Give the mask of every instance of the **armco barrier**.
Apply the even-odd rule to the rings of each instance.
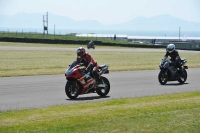
[[[113,46],[126,47],[130,47],[143,48],[166,48],[166,46],[158,45],[149,45],[135,44],[126,44],[112,43],[103,43],[100,45],[105,46]]]
[[[37,43],[54,44],[76,44],[87,45],[90,40],[67,40],[51,39],[45,39],[29,38],[16,38],[4,37],[0,37],[0,41],[3,42],[15,42],[32,43]],[[112,43],[108,43],[100,41],[94,41],[95,45],[104,46],[114,46],[125,47],[129,47],[146,48],[166,48],[166,46],[160,45],[150,45],[134,44],[128,44]]]
[[[45,39],[29,38],[16,38],[4,37],[0,37],[0,41],[5,42],[17,42],[32,43],[39,43],[54,44],[82,44],[86,45],[90,40],[83,40],[85,41],[79,40],[67,40],[51,39]],[[99,41],[95,41],[95,44],[100,44],[103,42]]]

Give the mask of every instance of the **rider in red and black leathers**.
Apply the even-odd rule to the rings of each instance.
[[[86,68],[86,70],[85,68],[86,72],[92,72],[92,73],[94,76],[98,84],[99,83],[101,82],[100,76],[97,71],[99,67],[97,63],[94,59],[90,54],[86,52],[84,47],[79,47],[77,50],[77,61],[81,63],[83,63]]]

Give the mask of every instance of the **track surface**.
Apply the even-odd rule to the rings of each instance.
[[[130,71],[124,72],[110,72],[110,74],[105,75],[110,81],[111,86],[111,90],[107,97],[103,98],[99,97],[96,93],[81,95],[75,100],[70,100],[65,94],[64,88],[66,81],[64,75],[33,76],[15,77],[10,77],[0,78],[0,111],[13,110],[17,110],[31,108],[36,108],[45,107],[53,105],[64,104],[72,104],[84,102],[89,102],[106,100],[124,98],[131,98],[143,96],[148,96],[173,93],[194,91],[199,90],[200,92],[200,87],[199,83],[200,79],[199,77],[200,73],[200,68],[190,69],[189,67],[188,72],[188,79],[185,84],[179,84],[177,81],[169,82],[165,86],[159,84],[157,77],[159,70]]]
[[[66,104],[72,104],[86,102],[90,102],[114,99],[125,98],[131,98],[143,96],[148,96],[164,94],[168,94],[182,92],[196,91],[196,90],[200,91],[200,87],[199,83],[200,79],[199,77],[200,73],[200,68],[196,68],[192,69],[188,68],[188,79],[185,84],[179,84],[177,81],[169,82],[165,86],[159,84],[158,80],[158,76],[159,70],[132,71],[122,72],[109,72],[111,74],[103,75],[109,79],[111,86],[111,90],[107,97],[103,98],[99,97],[96,93],[90,94],[81,95],[75,100],[71,100],[65,95],[65,91],[64,89],[66,81],[64,75],[33,76],[15,77],[10,77],[0,78],[0,111],[15,110],[46,107],[53,105]],[[76,48],[60,48],[38,47],[22,47],[4,46],[0,46],[0,50],[65,50],[76,51]],[[163,56],[165,51],[164,49],[125,49],[95,49],[95,51],[110,51],[133,52],[163,52]],[[199,53],[199,51],[189,51],[179,50],[179,52],[195,52]]]

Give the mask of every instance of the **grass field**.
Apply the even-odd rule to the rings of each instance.
[[[68,44],[48,44],[32,43],[22,43],[6,42],[0,42],[0,46],[10,46],[25,47],[51,47],[55,48],[53,47],[62,48],[76,48],[81,46],[86,48],[86,44],[81,45],[79,44],[70,44],[72,45]],[[109,48],[116,49],[117,49],[121,47],[104,46],[98,46],[98,48],[104,48],[111,49]],[[123,49],[129,49],[124,47],[123,47]]]
[[[52,133],[56,132],[75,133],[148,133],[199,133],[200,125],[200,92],[191,92],[189,93],[175,94],[158,96],[150,97],[146,97],[130,99],[122,99],[91,103],[68,105],[53,106],[47,108],[4,112],[0,113],[0,132],[5,133],[10,132],[14,133],[39,132],[43,133],[44,132]]]
[[[17,32],[14,33],[0,32],[0,37],[4,37],[19,38],[29,38],[46,39],[51,39],[68,40],[85,40],[90,41],[88,40],[99,41],[112,43],[116,43],[123,44],[123,43],[130,44],[134,44],[131,42],[117,40],[113,40],[113,38],[109,37],[102,38],[94,37],[78,37],[72,34],[64,35],[51,35],[53,34],[46,35],[35,33],[29,33],[31,34],[27,33]],[[137,44],[141,44],[139,43],[134,43]]]
[[[0,77],[15,76],[39,75],[54,74],[63,74],[68,66],[72,61],[76,59],[76,51],[28,51],[8,50],[10,51],[4,50],[0,50],[0,63],[1,61],[0,70]],[[136,52],[138,53],[132,52],[107,52],[91,50],[89,52],[95,59],[99,64],[108,64],[110,71],[122,71],[145,70],[158,70],[159,68],[158,66],[161,59],[165,53],[154,52]],[[187,64],[189,68],[200,68],[200,63],[199,61],[200,57],[200,53],[180,53],[181,58],[187,58],[188,62]],[[1,46],[22,46],[53,47],[78,47],[75,45],[64,45],[42,44],[33,44],[11,43],[0,43]],[[116,48],[120,49],[120,47],[114,47]]]
[[[5,37],[20,38],[31,38],[46,39],[54,39],[69,40],[88,40],[93,39],[95,38],[81,37],[77,37],[74,35],[69,35],[71,34],[67,35],[50,35],[50,34],[48,35],[44,34],[46,35],[35,33],[29,33],[31,34],[27,33],[17,32],[13,33],[1,32],[0,35],[0,37]]]

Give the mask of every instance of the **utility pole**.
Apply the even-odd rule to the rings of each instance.
[[[54,26],[54,36],[55,34],[55,24]]]
[[[48,11],[46,16],[47,22],[47,36],[48,34]]]
[[[54,26],[54,40],[55,38],[55,24]]]
[[[180,26],[179,28],[179,42],[180,40]]]
[[[46,30],[47,32],[47,36],[48,34],[48,13],[47,11],[46,20],[45,19],[44,14],[43,17],[43,33],[44,35]],[[46,22],[46,27],[45,25]]]
[[[44,14],[43,17],[43,36],[45,33],[45,25]]]

